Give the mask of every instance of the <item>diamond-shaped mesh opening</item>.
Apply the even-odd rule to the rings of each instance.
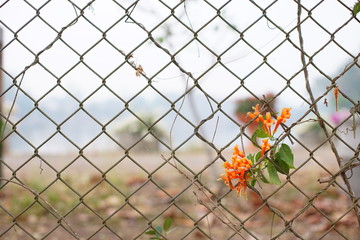
[[[92,48],[102,37],[102,33],[95,28],[91,23],[83,18],[79,18],[76,23],[75,25],[74,25],[62,34],[62,39],[69,45],[77,52],[81,54],[82,54]]]
[[[89,7],[87,7],[84,15],[88,21],[92,23],[97,28],[103,31],[107,30],[110,27],[123,17],[123,10],[116,2],[108,0],[105,0],[104,3],[100,4],[96,2],[92,3]]]
[[[220,35],[216,35],[216,31],[222,31],[225,29],[231,29],[228,24],[218,18],[216,18],[208,25],[199,32],[199,34],[198,38],[200,42],[206,46],[211,49],[215,49],[217,50],[212,52],[214,52],[218,55],[222,53],[226,50],[231,46],[237,42],[239,38],[239,34],[235,31],[227,31],[227,32],[226,36]]]
[[[138,184],[142,184],[147,180],[148,176],[146,168],[141,165],[137,164],[137,162],[134,162],[134,158],[130,156],[126,157],[127,156],[119,156],[119,158],[117,162],[110,167],[106,173],[106,174],[110,174],[113,183],[114,179],[118,179],[116,182],[123,178],[127,180],[122,180],[122,184],[127,183],[130,187],[134,187],[134,191],[136,188],[137,190]],[[125,187],[126,192],[124,193],[128,193],[131,192],[132,188],[127,189]],[[118,188],[120,189],[118,190],[123,190],[123,188]],[[148,165],[150,165],[149,162]]]
[[[101,175],[100,173],[100,169],[96,167],[95,163],[97,159],[92,156],[88,156],[80,155],[75,158],[63,169],[62,169],[61,173],[67,177],[70,177],[78,172],[79,172],[80,169],[88,171],[89,175],[87,175],[79,176],[79,182],[81,183],[83,180],[86,184],[86,181],[92,174],[97,176]],[[82,187],[87,185],[85,184],[79,184],[78,187],[79,186],[85,191],[86,186],[85,188]],[[70,182],[72,186],[76,186],[76,182]]]
[[[177,67],[173,64],[171,64],[154,78],[154,82],[152,84],[157,90],[161,92],[162,95],[166,97],[169,101],[174,102],[181,102],[180,98],[182,98],[186,90],[192,89],[193,85],[193,81],[189,81],[185,76],[179,73],[176,75],[171,75],[177,72]]]
[[[77,54],[63,43],[58,41],[56,41],[52,47],[48,50],[44,52],[41,54],[39,59],[40,63],[54,75],[56,75],[56,77],[59,77],[63,75],[69,71],[72,67],[77,64],[78,60],[78,58]]]
[[[103,221],[99,215],[98,215],[85,204],[87,203],[82,203],[77,206],[68,214],[66,215],[65,219],[70,226],[75,226],[73,225],[79,226],[77,227],[85,230],[81,232],[76,232],[79,237],[89,238],[96,230],[101,228],[103,225]],[[77,221],[80,216],[81,221]],[[90,225],[87,223],[89,222],[93,223]]]
[[[244,31],[246,29],[255,22],[256,22],[259,17],[261,17],[262,13],[260,9],[255,5],[250,2],[246,1],[240,2],[232,1],[226,5],[222,12],[222,16],[228,21],[232,23],[232,24],[236,29],[240,31]],[[231,19],[235,17],[236,16],[237,21],[233,22]]]
[[[147,182],[146,184],[140,187],[137,191],[132,194],[130,198],[131,204],[139,210],[146,218],[151,219],[157,217],[159,213],[163,212],[168,208],[166,203],[171,201],[170,197],[165,195],[163,190],[162,190],[152,182]]]
[[[243,41],[239,41],[235,46],[231,48],[231,51],[226,52],[222,58],[224,63],[225,63],[227,68],[230,69],[233,74],[242,79],[243,79],[256,69],[261,65],[263,61],[263,57],[257,53],[253,51],[253,49],[248,44]]]
[[[299,57],[300,54],[298,50],[293,48],[293,46],[288,42],[284,42],[270,53],[267,57],[267,63],[284,77],[287,79],[290,79],[294,73],[298,71],[302,68],[301,63]],[[285,59],[281,57],[285,55],[286,53],[287,58]],[[290,61],[293,64],[289,64]]]
[[[134,10],[131,16],[131,20],[130,18],[129,21],[130,22],[134,21],[140,23],[146,28],[144,29],[150,30],[157,26],[160,22],[164,21],[170,14],[170,10],[161,3],[158,1],[154,0],[150,0],[145,2],[139,3],[139,8],[147,8],[154,7],[158,9],[157,14],[151,14],[147,12],[145,14],[137,9]]]
[[[93,140],[101,131],[101,126],[88,115],[84,111],[80,110],[73,114],[70,119],[65,122],[61,127],[61,132],[68,138],[78,146],[83,147]],[[78,125],[77,132],[73,132],[70,127],[75,125]],[[90,132],[93,134],[89,135],[89,133]]]
[[[160,195],[166,204],[166,201],[170,201],[169,196],[174,198],[178,196],[182,192],[184,188],[186,188],[190,185],[190,181],[175,181],[172,179],[183,179],[184,175],[177,170],[174,166],[177,166],[182,169],[181,171],[188,176],[192,176],[182,165],[184,163],[184,159],[182,158],[177,160],[182,161],[177,163],[174,159],[170,159],[168,164],[163,165],[152,174],[152,180],[165,192],[159,192],[159,197]]]
[[[285,36],[283,32],[281,32],[275,28],[275,30],[271,24],[267,19],[263,18],[260,19],[260,20],[255,23],[252,27],[245,32],[244,33],[244,39],[252,48],[257,49],[255,50],[263,55],[264,55],[273,50],[280,44],[285,40]],[[264,32],[265,36],[268,36],[265,38],[258,38],[257,35],[259,31]]]
[[[78,156],[78,150],[75,145],[68,141],[69,140],[59,133],[58,133],[54,135],[44,144],[43,144],[39,150],[41,154],[55,169],[60,170],[62,169],[69,163],[77,156]],[[58,155],[67,155],[67,158],[61,161],[59,159]]]
[[[124,108],[124,103],[118,98],[110,92],[107,88],[102,87],[96,90],[89,100],[84,103],[84,107],[90,115],[96,119],[102,124],[108,123],[110,121],[121,112]]]
[[[356,1],[211,1],[205,0],[181,1],[134,1],[118,0],[69,2],[57,0],[30,2],[32,1],[0,1],[0,103],[2,139],[0,146],[0,239],[147,239],[171,218],[172,227],[160,230],[165,239],[357,239],[359,219],[359,97],[358,37],[355,33],[359,24],[358,15],[352,10]],[[236,143],[249,159],[257,153],[276,162],[282,161],[272,171],[287,172],[284,162],[295,166],[286,174],[279,174],[279,180],[271,171],[271,164],[264,158],[258,166],[254,161],[251,172],[244,173],[244,178],[258,174],[257,182],[248,181],[238,194],[223,183],[224,161],[232,160],[232,150]],[[246,114],[258,103],[273,114],[272,137],[267,137],[261,125],[254,136],[257,122],[250,123],[252,115]],[[267,138],[272,146],[268,152],[261,151],[266,145],[263,138]],[[263,183],[260,172],[275,184]],[[285,117],[286,111],[282,108],[290,108],[291,118]],[[282,122],[274,133],[275,125]]]
[[[53,229],[54,227],[55,229],[58,224],[58,218],[54,216],[50,213],[51,209],[43,203],[36,202],[36,203],[26,210],[26,212],[19,217],[19,226],[20,226],[26,231],[32,235],[34,235],[38,237],[42,237],[48,234],[49,230]],[[40,224],[39,223],[42,219],[40,218],[43,216],[47,219],[46,223],[46,227],[44,227]]]
[[[270,236],[271,234],[271,230],[273,230],[273,234],[280,230],[278,229],[273,229],[271,223],[275,224],[280,227],[282,224],[283,220],[273,213],[267,206],[263,207],[254,214],[253,212],[253,214],[249,220],[244,223],[244,228],[248,231],[257,236],[258,235],[265,235]]]
[[[14,109],[16,110],[15,114],[10,115],[9,121],[12,122],[7,124],[9,124],[9,128],[12,128],[11,124],[15,124],[23,118],[27,116],[34,108],[34,100],[29,97],[22,92],[18,92],[17,97],[19,102],[21,102],[21,108],[18,108],[17,105],[14,105]],[[15,97],[17,89],[13,88],[10,89],[10,90],[6,92],[3,96],[3,98],[6,104],[10,103]],[[7,130],[10,131],[10,129]]]
[[[79,201],[79,196],[75,193],[67,186],[62,182],[58,180],[55,182],[50,186],[46,188],[46,190],[41,193],[42,200],[47,202],[51,207],[57,210],[58,214],[60,214],[63,216],[74,208],[75,208]],[[56,189],[56,191],[53,190]]]
[[[11,183],[7,183],[7,184],[1,187],[2,199],[2,203],[1,207],[2,211],[2,219],[7,219],[11,218],[11,222],[26,208],[31,204],[34,202],[34,195],[25,189],[20,186],[16,184]],[[23,197],[19,198],[20,194]]]
[[[106,222],[106,226],[119,236],[124,239],[132,239],[141,234],[148,227],[146,219],[140,214],[138,209],[131,203],[121,206],[116,213],[111,216]],[[131,229],[135,231],[121,231],[121,229]]]
[[[341,2],[332,0],[330,1],[326,1],[322,2],[320,6],[316,8],[312,11],[312,16],[316,21],[316,22],[328,31],[332,33],[342,25],[349,19],[349,15],[347,9],[343,7]],[[337,18],[336,20],[332,18],[328,19],[326,19],[326,15],[330,14],[335,14],[335,9],[337,9],[336,14]],[[330,11],[326,11],[326,9],[331,9]]]
[[[329,44],[320,52],[315,56],[313,60],[315,65],[322,71],[326,74],[331,76],[335,76],[337,75],[335,71],[338,67],[338,64],[334,64],[341,61],[345,61],[349,58],[348,54],[341,49],[337,47],[338,46],[331,42],[330,44]],[[330,71],[323,70],[328,68],[323,64],[322,64],[325,58],[329,59],[330,58],[335,58],[336,56],[337,61],[333,63],[332,64],[333,69],[334,70]]]
[[[307,46],[305,46],[306,54],[307,52],[310,56],[312,55],[326,45],[330,39],[330,35],[325,31],[318,25],[313,21],[311,19],[307,19],[303,24],[305,30],[304,31],[304,38],[306,37],[310,39],[312,39],[312,44]],[[313,34],[313,32],[316,32],[316,35]]]
[[[286,2],[278,1],[274,1],[271,3],[269,3],[269,8],[266,9],[266,15],[272,23],[269,23],[269,27],[270,29],[274,29],[276,25],[281,28],[285,31],[289,30],[291,26],[292,27],[296,25],[295,24],[294,14],[297,10],[297,6],[295,2],[294,1],[291,5],[284,3]],[[282,11],[286,6],[287,11]],[[261,2],[257,4],[261,5]]]
[[[45,189],[48,185],[52,183],[56,177],[56,173],[52,167],[46,162],[39,157],[32,157],[25,162],[26,165],[21,167],[17,169],[16,173],[17,179],[21,180],[21,181],[33,190],[39,192]],[[25,169],[30,169],[34,172],[39,173],[35,176],[30,178],[28,173],[27,173]]]
[[[37,64],[27,71],[26,75],[24,76],[23,81],[22,88],[31,90],[29,96],[35,100],[37,100],[46,94],[52,91],[56,84],[56,78],[42,67]],[[36,92],[36,94],[32,94],[31,92]]]
[[[147,76],[147,77],[151,77],[163,69],[163,67],[170,63],[170,59],[169,55],[162,50],[156,47],[153,42],[149,41],[147,41],[144,43],[138,48],[134,51],[133,55],[134,59],[130,58],[130,64],[132,61],[136,64],[140,65],[143,69],[143,74]],[[138,81],[147,81],[147,79],[143,77],[141,77],[136,79]],[[134,75],[132,75],[136,78],[136,73],[133,69]],[[156,61],[153,60],[156,59]]]
[[[40,11],[40,17],[48,24],[53,28],[59,31],[64,27],[71,23],[77,16],[74,9],[72,4],[68,2],[66,2],[55,0],[57,1],[52,1],[46,4]],[[62,16],[63,13],[66,16]]]
[[[97,159],[97,155],[101,154],[100,155],[105,154],[104,159],[102,160],[104,164],[105,165],[98,166],[104,169],[108,169],[106,168],[113,164],[112,163],[116,161],[120,158],[118,152],[118,151],[122,151],[122,149],[116,141],[117,140],[105,134],[101,134],[88,145],[86,147],[83,152],[85,156],[95,156]]]
[[[219,102],[226,96],[230,94],[238,87],[239,87],[240,83],[239,79],[235,76],[227,71],[222,67],[218,65],[216,67],[211,69],[203,78],[201,78],[199,82],[204,90],[206,91],[206,93],[210,95]],[[220,94],[218,90],[220,88],[224,89],[223,90]],[[218,76],[221,75],[221,78],[214,78],[214,76]]]
[[[32,145],[37,147],[43,143],[56,131],[56,127],[53,122],[52,122],[43,114],[39,111],[38,110],[34,110],[25,118],[29,119],[31,119],[27,121],[32,121],[32,124],[28,125],[28,122],[24,121],[24,120],[17,125],[17,130],[22,137],[26,139],[30,142],[32,143]]]
[[[2,15],[1,19],[13,32],[17,31],[26,24],[30,20],[34,17],[35,11],[35,10],[31,8],[32,7],[25,2],[20,0],[16,0],[14,1],[8,1],[1,4],[1,10],[0,8],[1,17]],[[20,17],[13,13],[12,9],[15,7],[21,9],[22,13]]]
[[[38,18],[32,20],[24,29],[19,32],[18,38],[20,42],[24,44],[27,48],[31,49],[35,53],[39,52],[45,48],[54,40],[57,35],[55,31],[52,29],[44,22]],[[41,33],[43,37],[42,38],[38,38],[38,34],[34,34],[34,31]]]
[[[275,72],[270,70],[269,66],[263,65],[257,69],[257,71],[252,74],[245,80],[245,84],[251,92],[259,94],[261,97],[261,93],[266,93],[270,94],[272,92],[278,92],[282,90],[282,89],[285,85],[284,79]]]
[[[197,41],[193,41],[189,44],[181,51],[176,55],[176,59],[179,63],[182,68],[187,69],[187,71],[191,73],[194,77],[198,77],[204,74],[208,69],[212,68],[216,61],[216,56]]]
[[[193,31],[198,31],[209,23],[216,16],[216,12],[207,2],[203,1],[199,1],[194,4],[189,5],[187,4],[178,6],[176,9],[175,15],[179,18],[181,22]],[[201,16],[196,14],[193,14],[200,10],[206,12],[205,16]]]
[[[32,53],[28,50],[21,44],[17,41],[13,41],[2,50],[2,54],[6,55],[8,60],[4,64],[11,77],[17,77],[16,81],[20,81],[20,77],[17,75],[22,71],[23,71],[25,67],[29,65],[34,61],[34,57]],[[15,62],[18,64],[14,65],[15,64],[7,65],[11,62]]]
[[[79,64],[74,68],[72,68],[70,72],[68,72],[65,76],[61,78],[61,86],[74,97],[80,100],[84,99],[98,88],[101,84],[101,78],[84,64]],[[83,88],[84,84],[88,87]]]
[[[146,33],[142,28],[135,24],[129,24],[126,22],[126,18],[123,18],[123,19],[106,32],[106,39],[112,44],[116,46],[126,54],[130,52],[138,46],[142,44],[143,40],[147,38],[147,34]],[[128,39],[122,36],[122,32],[123,32],[126,31],[133,40],[133,41],[130,42],[126,40]]]
[[[121,194],[116,191],[113,187],[104,181],[101,181],[96,184],[92,190],[83,197],[83,200],[86,205],[98,214],[104,218],[106,218],[117,210],[117,208],[125,203],[124,198]]]
[[[170,48],[172,53],[182,50],[180,49],[185,46],[194,39],[194,35],[186,26],[185,27],[183,22],[179,21],[178,19],[170,18],[170,19],[153,31],[152,34],[154,38],[158,43],[167,48]],[[170,40],[176,38],[177,43],[178,42],[176,46],[172,45]]]
[[[78,109],[79,105],[79,104],[74,98],[69,95],[62,89],[58,87],[54,88],[56,89],[51,89],[51,91],[44,97],[39,101],[39,107],[42,111],[45,114],[53,121],[57,124],[59,125],[62,123]],[[57,100],[60,98],[64,100],[65,100],[67,104],[63,104]]]
[[[126,64],[124,65],[123,65],[108,77],[106,81],[106,85],[113,91],[116,96],[124,100],[130,100],[148,85],[146,81],[137,77],[136,76],[136,70],[133,69],[130,65]]]
[[[351,52],[351,49],[355,46],[351,46],[353,45],[347,41],[346,40],[346,36],[352,32],[352,28],[355,24],[356,26],[356,20],[351,20],[350,22],[341,28],[336,36],[335,42],[340,46],[350,52]],[[354,35],[354,37],[356,37],[357,38],[359,36]]]
[[[119,60],[123,60],[123,56],[119,52],[106,42],[106,41],[103,40],[100,42],[89,51],[84,57],[84,62],[88,67],[94,71],[103,78],[107,76],[117,68],[119,64]]]

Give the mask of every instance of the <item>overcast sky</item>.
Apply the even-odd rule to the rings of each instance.
[[[26,72],[22,87],[37,99],[56,84],[56,77],[61,79],[63,85],[81,99],[101,85],[101,78],[107,78],[108,85],[124,97],[129,97],[147,84],[146,79],[136,77],[133,69],[127,64],[111,75],[112,71],[124,62],[124,58],[118,51],[133,53],[135,63],[142,66],[147,76],[151,78],[156,74],[153,85],[162,91],[176,93],[184,91],[185,78],[173,64],[158,72],[170,62],[170,57],[149,41],[138,47],[147,37],[147,33],[135,24],[125,21],[124,10],[112,1],[106,0],[97,0],[89,7],[84,9],[86,19],[80,18],[75,24],[64,31],[61,38],[65,42],[57,41],[51,48],[40,55],[40,63],[51,72],[36,64]],[[21,0],[11,0],[2,5],[0,10],[4,39],[4,69],[13,77],[17,75],[34,60],[34,56],[55,39],[56,33],[71,22],[88,1],[73,1],[77,5],[76,9],[66,0],[53,0],[40,9],[40,15],[35,17],[37,11]],[[176,55],[176,59],[184,69],[197,77],[201,75],[216,62],[216,57],[202,45],[204,44],[217,54],[221,54],[239,39],[239,34],[219,18],[206,25],[208,21],[216,16],[216,11],[203,1],[186,0],[186,15],[183,4],[175,9],[175,15],[189,28],[199,32],[198,37],[201,43],[194,41]],[[262,11],[249,1],[232,1],[221,10],[221,16],[239,31],[245,31],[244,39],[265,56],[287,37],[262,15]],[[174,53],[192,40],[193,34],[173,17],[154,29],[157,25],[171,14],[171,10],[155,0],[139,1],[131,16],[148,30],[160,44]],[[312,11],[312,19],[307,19],[302,28],[306,52],[311,56],[330,40],[330,35],[313,21],[314,19],[331,33],[351,18],[351,12],[335,0],[326,0]],[[263,57],[241,40],[221,56],[221,62],[242,79],[263,63]],[[210,94],[220,98],[227,96],[239,85],[239,80],[218,63],[213,69],[200,78],[199,84]],[[289,42],[285,42],[267,57],[267,62],[286,78],[290,77],[301,68],[300,54]],[[265,64],[244,80],[246,86],[257,95],[270,91],[279,92],[287,83]],[[337,70],[349,60],[350,56],[334,43],[330,44],[312,59],[318,68],[330,76],[334,76]],[[287,32],[293,29],[297,22],[297,6],[294,1],[280,0],[267,9],[266,16]],[[352,55],[356,55],[359,50],[360,34],[358,34],[359,22],[354,18],[335,35],[336,42]],[[292,81],[292,86],[300,92],[304,93],[303,75],[301,74]],[[321,77],[320,73],[314,68],[309,67],[311,80]],[[294,29],[290,34],[290,39],[298,46],[298,35]],[[301,3],[309,9],[316,5],[317,1],[308,0]],[[96,72],[99,77],[82,64],[77,65],[82,54],[85,63]],[[34,8],[40,8],[46,1],[30,1]],[[261,7],[268,6],[272,1],[260,0],[255,2]],[[124,8],[128,8],[134,1],[118,1]],[[108,94],[104,93],[93,98],[98,100],[106,98]],[[172,8],[179,1],[164,1]],[[215,1],[214,7],[222,6],[226,1]],[[351,8],[355,1],[342,1]],[[106,41],[102,39],[101,31],[106,32]],[[259,18],[262,18],[250,28],[245,30]],[[237,95],[247,95],[241,89]],[[303,10],[303,19],[307,16],[307,12]],[[100,43],[88,51],[98,40]],[[144,95],[151,98],[151,91]],[[59,96],[66,93],[57,90]],[[166,31],[171,31],[171,36],[166,35]],[[110,26],[122,18],[114,27]],[[65,73],[76,65],[72,71]],[[119,49],[112,47],[109,42]],[[15,32],[18,38],[14,39]]]

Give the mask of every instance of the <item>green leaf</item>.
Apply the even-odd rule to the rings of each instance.
[[[150,235],[156,235],[156,232],[154,230],[150,230],[146,232],[145,233],[145,234]]]
[[[289,167],[287,163],[281,159],[279,155],[281,154],[277,153],[275,155],[275,161],[274,159],[275,166],[278,172],[282,173],[283,174],[289,174]]]
[[[162,227],[161,226],[157,226],[155,227],[156,231],[155,233],[157,237],[161,237],[160,233],[161,235],[162,233]]]
[[[257,138],[265,138],[269,137],[269,136],[261,126],[260,124],[259,127],[259,128],[255,130],[251,138],[252,142],[257,145],[256,142],[257,142]]]
[[[256,163],[255,162],[254,159],[254,155],[253,154],[249,154],[247,157],[247,159],[251,160],[252,164]]]
[[[255,160],[258,161],[259,160],[261,156],[261,152],[259,151],[255,156]]]
[[[255,179],[251,181],[251,186],[254,187],[257,181],[256,179]]]
[[[269,162],[267,166],[268,171],[271,182],[277,185],[280,185],[281,183],[280,179],[279,178],[277,171],[274,165],[270,162]]]
[[[155,39],[160,43],[163,43],[164,42],[164,38],[163,37],[159,37]]]
[[[282,144],[279,150],[276,155],[277,155],[277,158],[281,159],[283,161],[287,164],[290,169],[294,169],[295,167],[293,163],[294,159],[293,154],[290,147],[288,145],[284,144]]]
[[[167,232],[170,228],[172,224],[172,219],[168,217],[168,218],[165,219],[163,226],[164,231]]]
[[[263,182],[267,184],[271,183],[270,182],[260,170],[259,175],[260,173],[260,178],[262,181]]]
[[[353,10],[353,14],[356,16],[358,12],[359,14],[360,10],[360,2],[358,2],[354,5]]]

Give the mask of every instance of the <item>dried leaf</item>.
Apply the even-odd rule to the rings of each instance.
[[[136,73],[135,73],[137,77],[141,76],[142,73],[143,75],[144,71],[141,65],[138,65],[136,68]]]

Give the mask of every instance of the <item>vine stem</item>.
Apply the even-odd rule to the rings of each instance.
[[[309,95],[312,105],[311,105],[316,116],[319,124],[323,131],[330,145],[331,149],[334,154],[337,161],[339,167],[342,168],[342,162],[338,152],[333,141],[332,142],[331,136],[326,128],[324,121],[321,117],[317,107],[317,103],[315,99],[311,88],[309,79],[309,75],[305,58],[304,41],[302,36],[301,23],[301,17],[302,9],[301,0],[297,0],[297,6],[298,4],[297,13],[297,26],[296,26],[298,34],[300,47],[301,56],[301,60],[303,67],[304,77],[307,91]],[[357,200],[354,195],[350,184],[346,176],[345,171],[341,172],[341,176],[349,192],[350,197],[353,203]],[[357,218],[359,226],[360,226],[360,216],[358,207],[355,204],[354,208],[355,214]]]

